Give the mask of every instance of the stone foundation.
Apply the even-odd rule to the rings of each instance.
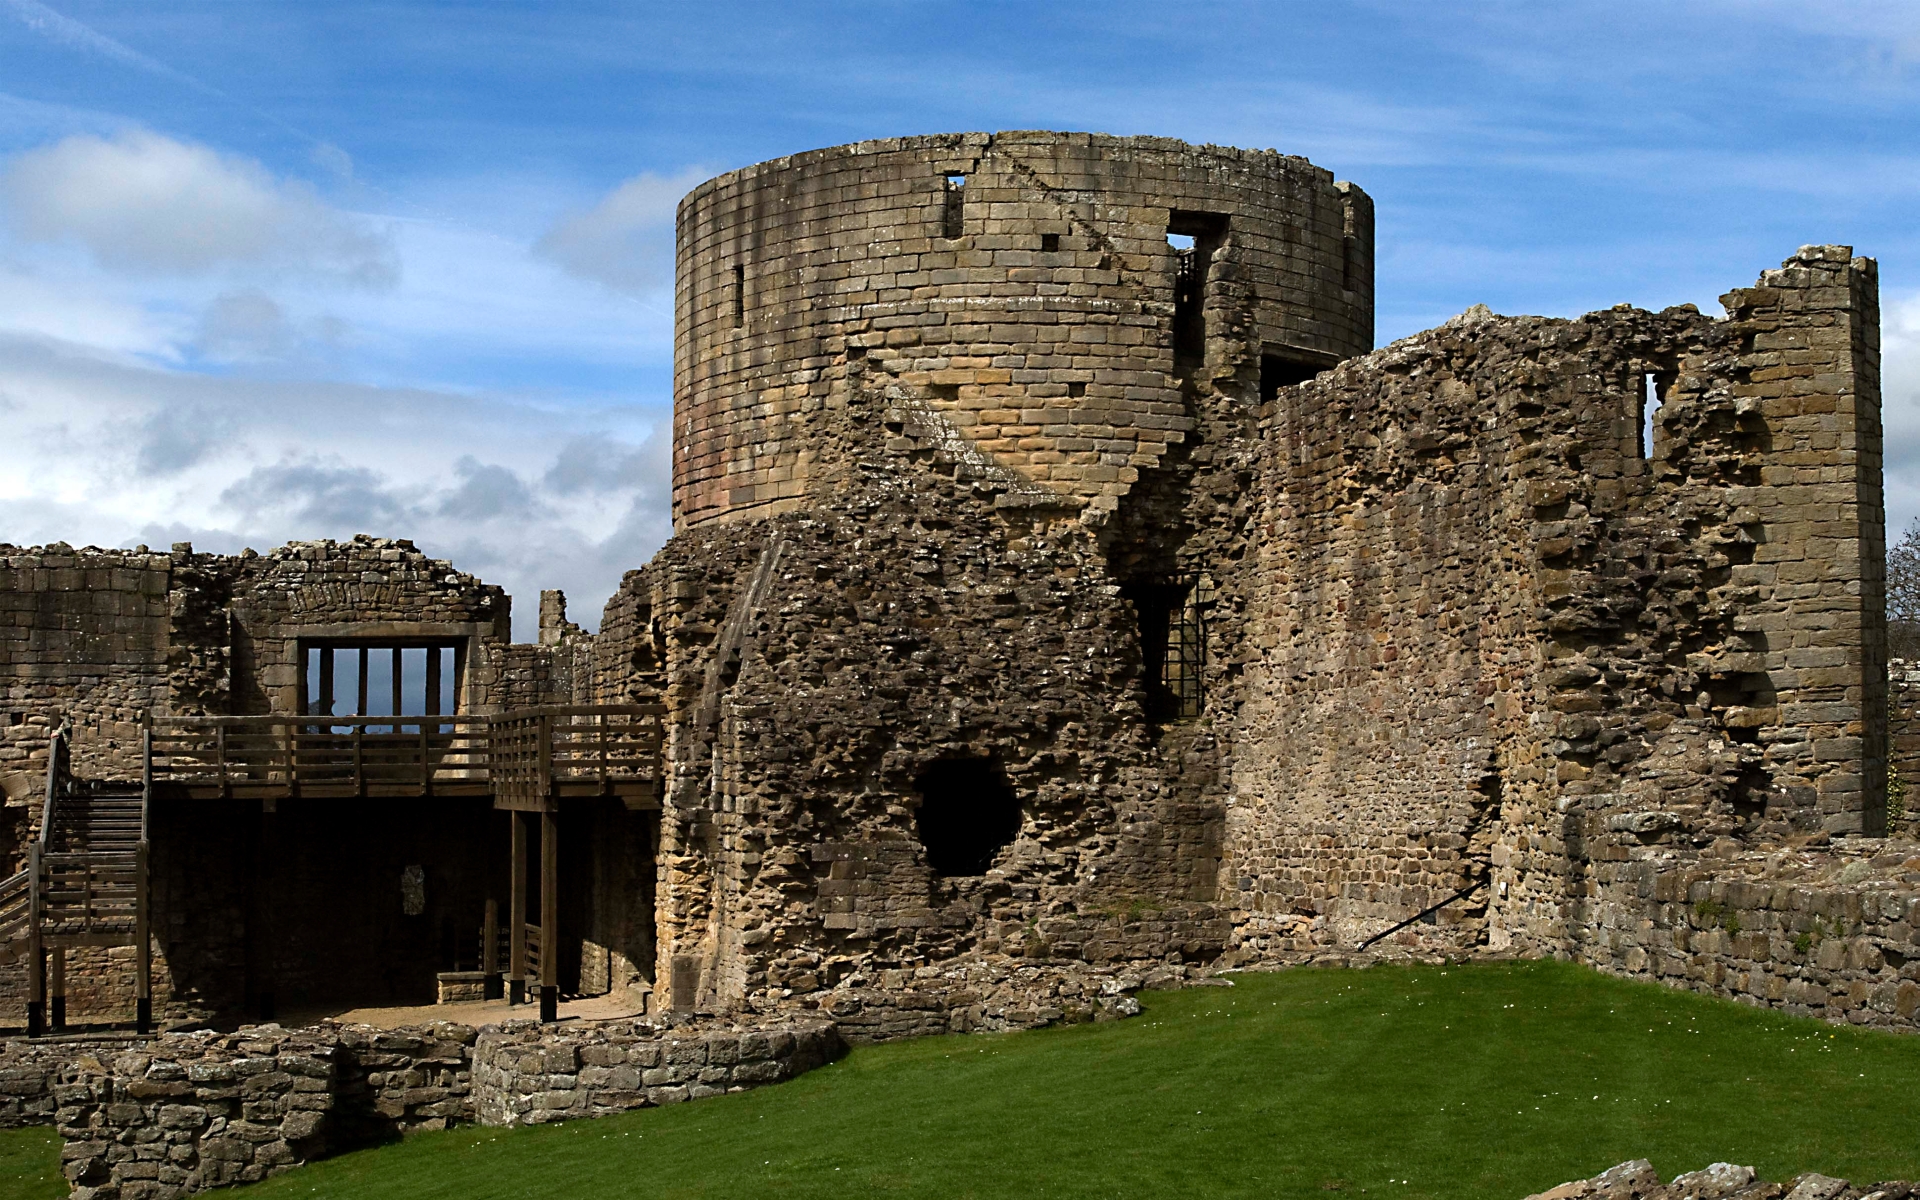
[[[1752,1167],[1719,1162],[1678,1176],[1665,1185],[1649,1161],[1643,1159],[1622,1163],[1588,1180],[1573,1181],[1531,1196],[1526,1200],[1907,1200],[1916,1193],[1913,1185],[1902,1180],[1855,1186],[1846,1180],[1809,1172],[1783,1184],[1759,1180]]]

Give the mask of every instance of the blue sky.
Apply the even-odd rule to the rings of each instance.
[[[539,587],[564,586],[589,625],[622,571],[642,563],[668,535],[665,422],[671,384],[671,209],[704,176],[781,154],[879,135],[1049,127],[1152,134],[1301,153],[1368,190],[1378,205],[1379,335],[1384,344],[1483,301],[1499,312],[1569,315],[1622,302],[1703,307],[1806,242],[1843,242],[1881,260],[1885,318],[1890,526],[1899,531],[1920,506],[1920,5],[1905,3],[1127,3],[299,4],[0,1],[0,541],[265,547],[291,537],[396,533],[510,588],[524,634]]]

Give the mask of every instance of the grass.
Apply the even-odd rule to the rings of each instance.
[[[1751,1164],[1774,1180],[1815,1169],[1861,1182],[1920,1174],[1911,1131],[1920,1120],[1920,1038],[1844,1029],[1595,974],[1569,964],[1530,963],[1235,975],[1238,986],[1146,995],[1146,1014],[1122,1023],[1008,1035],[926,1039],[860,1050],[839,1063],[778,1087],[594,1121],[514,1131],[464,1128],[314,1163],[247,1191],[248,1199],[285,1196],[481,1200],[497,1197],[963,1197],[1320,1196],[1329,1191],[1402,1197],[1512,1198],[1643,1155],[1667,1176],[1721,1159]]]
[[[57,1200],[68,1195],[69,1189],[60,1169],[60,1139],[50,1127],[0,1130],[0,1196],[13,1200]]]

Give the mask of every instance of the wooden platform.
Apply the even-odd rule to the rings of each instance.
[[[663,706],[654,705],[532,707],[494,716],[348,717],[318,715],[154,718],[147,735],[146,764],[155,799],[207,799],[492,798],[496,808],[534,812],[551,811],[567,800],[617,798],[633,809],[658,808]]]

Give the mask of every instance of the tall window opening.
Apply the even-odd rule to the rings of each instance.
[[[1134,605],[1138,619],[1144,678],[1146,716],[1153,724],[1198,717],[1204,709],[1204,679],[1206,664],[1206,621],[1213,599],[1210,580],[1200,573],[1187,573],[1128,585],[1122,590]]]
[[[1226,234],[1226,217],[1219,214],[1183,212],[1170,213],[1168,240],[1175,264],[1173,348],[1176,370],[1188,370],[1204,364],[1206,339],[1205,304],[1211,262]]]
[[[733,283],[732,292],[732,315],[734,327],[739,328],[744,323],[745,301],[745,281],[744,266],[736,263],[732,268]]]
[[[301,641],[300,648],[302,713],[307,715],[413,717],[447,715],[458,711],[459,643],[376,640],[356,641]]]
[[[944,200],[942,216],[942,236],[948,239],[959,239],[963,233],[964,201],[966,176],[959,174],[948,174],[944,182]]]
[[[1638,395],[1639,421],[1639,451],[1641,459],[1652,459],[1659,430],[1656,417],[1659,408],[1664,403],[1666,392],[1666,382],[1659,374],[1650,372],[1644,374],[1639,382]]]
[[[1020,825],[1019,800],[998,763],[988,758],[938,759],[924,767],[914,784],[922,800],[916,815],[917,833],[927,852],[929,865],[935,874],[945,876],[976,876],[986,873],[997,853],[1017,837]]]
[[[1341,247],[1341,287],[1346,290],[1352,290],[1361,274],[1359,259],[1359,239],[1357,235],[1355,212],[1352,203],[1349,201],[1343,204],[1343,233]]]

